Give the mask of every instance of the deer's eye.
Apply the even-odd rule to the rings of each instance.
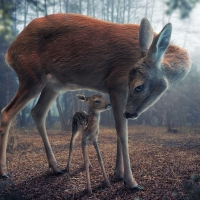
[[[100,101],[99,100],[95,100],[94,102],[96,105],[100,104]]]
[[[143,85],[140,85],[136,87],[135,90],[137,92],[141,92],[143,89]]]

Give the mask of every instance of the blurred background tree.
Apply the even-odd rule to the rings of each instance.
[[[200,3],[200,0],[168,0],[166,3],[166,4],[168,7],[167,11],[166,12],[167,15],[171,15],[175,10],[179,10],[180,12],[180,17],[183,19],[189,17],[190,13],[191,13],[192,9],[194,9],[197,3]]]
[[[62,12],[77,13],[88,15],[101,19],[118,23],[139,23],[143,16],[148,18],[152,24],[154,29],[159,31],[167,22],[171,21],[173,25],[174,43],[189,50],[193,60],[193,66],[189,74],[184,81],[170,88],[163,96],[153,107],[143,114],[137,120],[129,121],[129,125],[136,124],[142,124],[158,126],[166,126],[168,130],[178,126],[195,126],[199,125],[200,111],[200,92],[199,88],[200,84],[200,73],[199,62],[200,42],[197,37],[199,33],[198,24],[198,20],[192,16],[192,10],[194,10],[200,1],[200,0],[109,0],[17,0],[0,0],[0,110],[8,104],[13,97],[18,87],[18,80],[14,71],[6,65],[4,57],[6,50],[17,35],[32,19],[54,13]],[[71,119],[74,113],[79,110],[86,110],[85,104],[77,100],[76,94],[82,94],[89,95],[97,93],[85,90],[80,91],[68,92],[60,95],[56,102],[50,111],[47,118],[47,125],[49,128],[58,127],[64,129],[71,128]],[[18,127],[31,127],[33,123],[30,113],[31,108],[36,104],[37,98],[27,105],[17,116]],[[112,110],[102,113],[101,125],[112,127],[114,124]],[[180,14],[175,11],[179,10]],[[108,99],[108,95],[104,95]]]

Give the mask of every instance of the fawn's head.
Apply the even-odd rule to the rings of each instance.
[[[94,111],[95,112],[102,112],[107,110],[111,108],[111,104],[107,102],[105,98],[101,95],[100,94],[96,94],[88,97],[83,96],[85,95],[77,95],[78,99],[82,101],[86,101],[86,102],[88,105],[89,109]]]
[[[145,17],[141,22],[140,26],[139,37],[139,44],[141,52],[141,57],[139,61],[134,65],[132,69],[129,73],[128,88],[128,95],[127,102],[124,114],[124,117],[128,119],[129,118],[135,119],[143,112],[151,106],[156,103],[168,87],[169,83],[161,64],[162,59],[165,52],[168,47],[170,40],[172,27],[170,23],[166,25],[158,35],[154,37],[153,30],[148,20]]]

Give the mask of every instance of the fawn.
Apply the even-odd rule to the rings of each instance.
[[[82,134],[82,149],[85,167],[86,169],[87,187],[88,193],[92,193],[90,177],[89,172],[89,168],[91,165],[86,148],[87,143],[88,141],[92,141],[95,149],[97,153],[99,163],[103,173],[105,183],[107,187],[110,187],[110,183],[106,174],[104,167],[103,162],[98,145],[97,141],[98,141],[99,130],[100,114],[102,112],[107,110],[111,108],[111,104],[107,102],[105,98],[102,95],[96,94],[89,97],[86,97],[82,95],[77,95],[78,99],[82,101],[86,101],[88,105],[88,115],[85,111],[76,112],[73,117],[72,128],[72,135],[70,143],[70,148],[68,161],[66,171],[70,171],[71,160],[72,156],[73,149],[75,142],[75,140],[79,133],[80,131]]]

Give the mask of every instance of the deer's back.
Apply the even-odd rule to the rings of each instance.
[[[9,48],[6,55],[6,59],[9,65],[15,70],[19,77],[24,78],[22,74],[32,74],[32,76],[36,78],[46,76],[50,74],[62,83],[68,83],[80,85],[84,87],[104,87],[104,82],[107,77],[116,71],[120,71],[122,75],[127,73],[134,64],[139,59],[138,33],[139,27],[138,25],[123,25],[111,23],[84,16],[72,14],[55,14],[50,16],[35,19],[21,32]]]

